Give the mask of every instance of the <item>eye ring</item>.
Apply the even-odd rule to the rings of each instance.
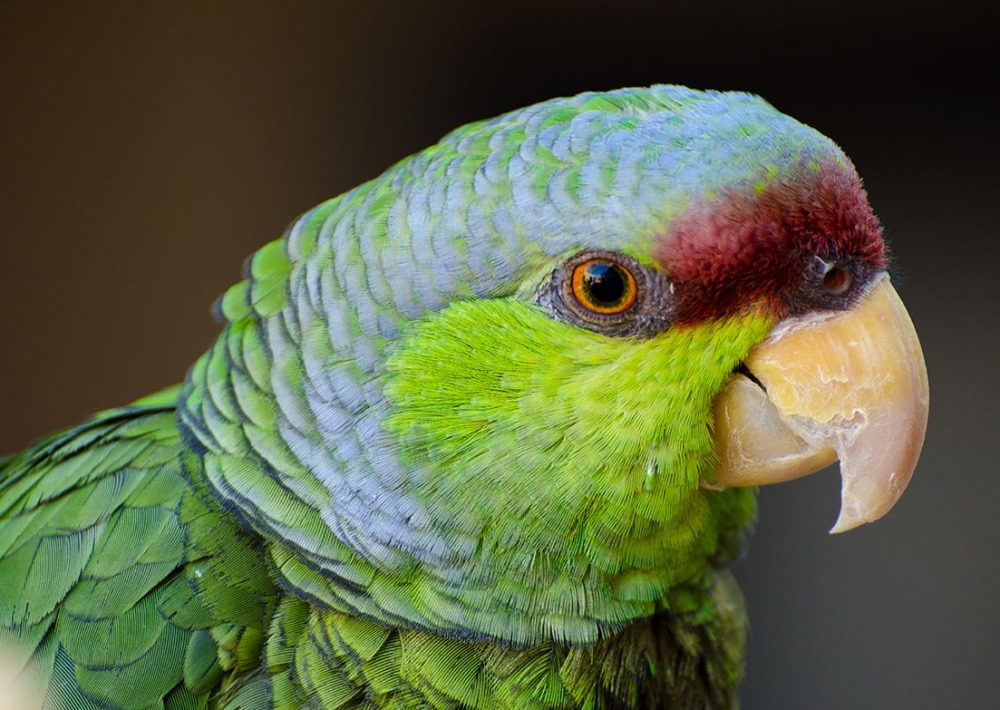
[[[619,262],[605,257],[589,258],[575,266],[571,278],[571,290],[574,298],[580,306],[593,313],[603,315],[614,315],[622,313],[634,306],[637,300],[639,288],[635,277],[629,269]]]

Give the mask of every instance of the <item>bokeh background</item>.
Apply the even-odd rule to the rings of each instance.
[[[1000,471],[997,464],[1000,333],[996,218],[998,149],[997,80],[990,72],[999,24],[990,2],[911,3],[850,0],[820,3],[612,2],[366,2],[252,4],[227,2],[181,4],[4,2],[0,14],[0,452],[14,451],[38,435],[177,381],[217,332],[208,305],[239,276],[242,259],[278,234],[297,213],[372,176],[460,124],[561,94],[661,82],[752,91],[837,140],[855,160],[887,232],[903,279],[898,288],[922,337],[932,384],[932,412],[925,452],[907,495],[885,520],[843,536],[825,534],[837,514],[839,481],[834,470],[762,493],[758,531],[747,558],[735,567],[751,604],[752,631],[744,705],[748,708],[996,708],[1000,694]]]

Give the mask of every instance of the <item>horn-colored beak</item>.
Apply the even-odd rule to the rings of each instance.
[[[929,390],[925,364],[914,326],[887,276],[882,277],[853,310],[794,317],[779,324],[766,340],[752,350],[743,364],[755,380],[738,374],[715,401],[716,436],[720,458],[713,483],[721,487],[768,485],[808,475],[839,459],[842,481],[841,512],[831,532],[842,532],[879,518],[891,509],[907,486],[917,462],[924,439],[928,414]]]

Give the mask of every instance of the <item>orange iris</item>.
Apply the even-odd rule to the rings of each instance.
[[[634,276],[622,265],[604,258],[597,258],[583,262],[575,267],[572,277],[572,291],[577,301],[590,311],[601,314],[610,315],[621,313],[636,303],[638,289]]]

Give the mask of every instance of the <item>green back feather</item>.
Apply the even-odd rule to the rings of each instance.
[[[273,587],[260,554],[240,554],[246,540],[236,523],[212,505],[208,509],[191,487],[187,467],[200,465],[181,439],[174,423],[176,388],[128,407],[103,413],[78,427],[53,436],[6,462],[0,474],[0,652],[4,663],[23,669],[21,680],[31,698],[49,708],[142,708],[162,702],[164,707],[204,707],[227,669],[220,646],[209,634],[223,622],[262,626]],[[217,601],[231,592],[225,585],[235,572],[244,588],[238,603],[250,609],[241,615]],[[193,533],[202,541],[197,548],[187,546]]]

